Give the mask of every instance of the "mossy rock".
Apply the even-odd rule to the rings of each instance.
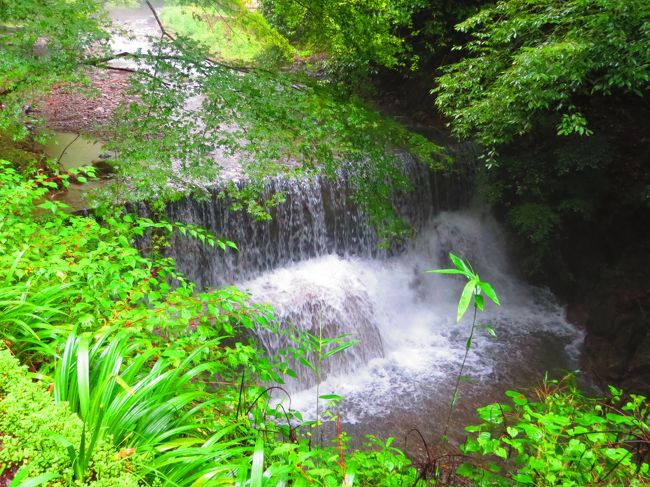
[[[83,426],[79,417],[71,412],[66,403],[56,405],[51,394],[42,383],[33,382],[27,369],[21,365],[4,347],[0,352],[0,480],[8,483],[21,468],[28,468],[27,478],[33,479],[45,474],[56,474],[56,478],[47,480],[47,486],[86,485],[96,487],[120,486],[125,487],[140,485],[134,471],[133,457],[121,455],[111,444],[101,441],[95,446],[87,477],[83,482],[75,478],[71,459],[65,445],[72,444],[78,449],[81,441]]]
[[[0,134],[0,159],[12,161],[16,170],[24,174],[29,174],[33,172],[42,165],[41,155],[32,151],[26,146],[23,143],[15,142],[9,137],[1,133]]]

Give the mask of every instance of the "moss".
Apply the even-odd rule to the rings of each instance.
[[[4,134],[0,133],[0,159],[12,161],[16,169],[21,173],[28,174],[36,170],[41,164],[41,158],[37,153],[30,151],[28,147],[18,142],[14,142],[10,137]]]
[[[124,487],[139,485],[137,477],[133,472],[133,457],[122,457],[113,446],[105,441],[100,443],[95,447],[87,481],[82,483],[75,481],[71,460],[66,449],[62,443],[66,440],[75,446],[80,444],[83,425],[78,416],[71,412],[66,404],[55,405],[52,396],[41,383],[33,382],[26,368],[20,366],[18,362],[6,349],[1,349],[0,355],[0,464],[8,471],[16,470],[24,465],[29,465],[29,477],[47,473],[58,473],[58,477],[47,484],[53,486],[84,485],[96,487],[105,487],[117,485]]]

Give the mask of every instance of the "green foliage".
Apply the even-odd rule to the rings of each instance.
[[[178,2],[178,6],[168,5],[160,11],[160,17],[166,27],[175,32],[192,38],[208,46],[211,53],[220,59],[245,65],[269,65],[273,66],[280,62],[291,61],[293,50],[286,40],[273,29],[261,15],[248,9],[241,1],[231,0],[214,6],[214,2]]]
[[[279,174],[348,171],[359,203],[368,212],[373,223],[388,236],[404,237],[408,232],[390,203],[391,192],[408,190],[409,185],[398,151],[410,150],[424,162],[440,168],[447,164],[441,148],[382,116],[359,99],[342,96],[342,87],[328,87],[295,73],[259,69],[260,50],[244,48],[240,57],[255,58],[252,67],[233,66],[213,57],[215,43],[224,44],[209,36],[202,21],[211,22],[219,14],[219,25],[232,21],[233,29],[254,36],[286,57],[288,48],[257,13],[250,12],[245,4],[235,1],[223,3],[217,13],[212,2],[192,1],[177,2],[188,16],[168,16],[170,22],[179,24],[179,32],[151,38],[154,53],[107,53],[105,21],[98,22],[101,2],[58,2],[43,10],[33,1],[8,9],[0,21],[13,26],[4,33],[8,42],[1,45],[3,62],[15,63],[6,73],[21,72],[20,81],[0,80],[0,99],[4,124],[13,138],[26,138],[29,134],[22,123],[39,124],[35,116],[22,113],[25,103],[38,103],[38,96],[54,83],[67,81],[82,88],[88,69],[111,69],[108,63],[116,57],[127,59],[137,68],[131,77],[134,102],[123,105],[113,127],[103,129],[112,135],[107,147],[115,156],[111,162],[118,172],[111,185],[103,185],[104,201],[172,200],[188,194],[202,194],[205,187],[231,179],[233,172],[249,181],[254,189],[233,194],[239,207],[250,209],[257,216],[265,217],[267,209],[282,198],[265,203],[260,196],[264,178]],[[354,23],[361,30],[352,36],[359,47],[372,45],[359,37],[372,31],[381,52],[396,42],[381,38],[398,39],[388,32],[407,21],[415,6],[408,2],[398,5],[351,5],[359,17]],[[61,41],[46,43],[53,56],[29,54],[40,31],[45,35],[65,27]],[[347,22],[349,12],[344,9],[335,14],[339,22]],[[384,54],[385,65],[397,61],[396,54]],[[377,31],[369,19],[383,26],[383,33]],[[60,21],[69,13],[75,22]],[[352,60],[360,59],[353,49],[349,55]],[[196,13],[203,21],[189,16]]]
[[[449,275],[461,275],[467,280],[459,299],[456,318],[459,323],[472,302],[474,310],[470,332],[466,343],[465,352],[456,380],[442,437],[445,442],[448,438],[447,434],[453,412],[459,397],[459,390],[467,358],[472,345],[477,323],[477,311],[484,311],[485,301],[485,296],[497,305],[500,305],[500,300],[490,283],[481,280],[479,276],[466,261],[450,252],[449,257],[454,266],[453,268],[431,270],[426,272]],[[490,337],[496,337],[495,331],[486,323],[483,327]]]
[[[650,429],[647,422],[649,404],[644,396],[631,395],[626,401],[622,399],[621,391],[611,388],[612,396],[607,402],[583,396],[570,379],[568,382],[546,381],[537,393],[538,400],[534,401],[525,395],[515,391],[506,392],[512,404],[492,404],[478,409],[482,424],[467,427],[470,437],[461,448],[466,455],[484,455],[485,461],[463,464],[457,471],[477,485],[556,485],[571,486],[594,485],[621,485],[642,486],[650,482],[650,468],[647,457]]]
[[[15,485],[37,485],[44,483],[51,486],[72,485],[75,475],[75,468],[65,448],[65,444],[81,444],[84,429],[81,420],[72,413],[66,404],[55,405],[50,394],[43,386],[32,381],[32,375],[3,347],[0,351],[0,441],[2,445],[0,452],[1,475],[15,472]],[[89,486],[138,485],[137,477],[132,472],[134,456],[120,456],[117,449],[108,438],[96,443],[93,454],[88,456],[86,468],[93,479],[84,484]]]
[[[496,304],[500,305],[499,299],[491,285],[487,282],[480,280],[479,275],[462,259],[450,252],[449,257],[455,268],[445,269],[439,269],[428,271],[427,272],[439,274],[462,275],[468,280],[461,294],[458,305],[457,316],[457,321],[460,321],[466,312],[471,302],[474,301],[474,308],[483,311],[484,309],[484,301],[483,296],[486,296]]]
[[[236,438],[237,430],[212,417],[211,409],[219,404],[219,394],[208,393],[200,384],[209,379],[208,373],[219,372],[220,366],[207,355],[208,348],[220,346],[218,340],[209,341],[193,350],[182,362],[175,364],[173,358],[162,357],[159,348],[153,347],[145,339],[135,340],[124,332],[108,332],[94,339],[88,334],[70,334],[54,377],[55,401],[68,403],[84,422],[84,431],[89,433],[76,452],[76,465],[80,465],[78,478],[86,477],[87,457],[92,454],[96,442],[109,438],[126,451],[150,452],[147,468],[167,482],[175,481],[185,486],[204,476],[227,475],[239,465],[222,463],[233,456],[240,462],[250,451],[245,440]],[[222,462],[215,466],[210,460],[218,456]]]
[[[553,233],[560,222],[559,216],[550,207],[540,204],[530,203],[518,206],[511,211],[511,215],[512,222],[518,230],[534,243],[540,243],[548,240]]]
[[[285,35],[291,40],[296,42],[309,53],[325,53],[329,56],[326,62],[328,71],[339,78],[348,79],[352,76],[367,74],[377,65],[393,68],[409,63],[416,65],[417,59],[409,56],[410,47],[400,34],[400,29],[409,29],[412,25],[412,16],[428,4],[423,1],[386,1],[380,0],[339,2],[324,0],[307,3],[291,0],[262,0],[262,13]]]
[[[215,410],[232,413],[238,401],[248,401],[260,392],[256,384],[246,388],[245,394],[239,393],[237,380],[243,367],[252,380],[280,380],[272,364],[246,336],[246,331],[271,322],[265,309],[248,306],[247,296],[234,288],[196,294],[168,259],[142,256],[131,245],[132,238],[151,230],[188,234],[212,246],[233,247],[234,243],[220,240],[197,227],[158,223],[128,215],[105,215],[103,221],[64,213],[62,205],[46,198],[48,191],[68,182],[69,174],[26,181],[5,163],[0,178],[0,200],[7,211],[0,216],[1,280],[4,292],[0,307],[0,325],[3,339],[28,362],[47,373],[55,356],[60,357],[53,379],[56,400],[68,403],[84,422],[80,439],[60,438],[62,451],[67,451],[77,479],[87,478],[92,471],[92,459],[102,444],[112,441],[125,451],[148,452],[157,457],[157,449],[165,444],[163,461],[146,463],[153,476],[177,475],[173,469],[188,452],[173,454],[181,446],[204,445],[194,455],[194,472],[227,471],[226,467],[209,467],[210,454],[232,447],[242,461],[241,446],[211,439],[208,431],[220,424]],[[212,390],[207,400],[205,383],[216,377],[227,386]]]
[[[473,39],[464,46],[466,57],[444,69],[446,73],[437,80],[437,105],[453,122],[453,129],[460,137],[474,137],[489,147],[509,142],[516,136],[530,132],[543,114],[557,114],[557,132],[562,135],[591,135],[585,110],[591,109],[589,98],[600,97],[604,100],[620,93],[641,95],[648,90],[650,56],[647,46],[650,42],[650,11],[643,0],[620,1],[614,0],[529,1],[525,0],[507,0],[485,8],[456,27],[461,31],[471,34]]]
[[[24,105],[49,89],[53,83],[75,79],[79,70],[107,51],[105,42],[108,37],[105,31],[106,23],[102,15],[102,4],[92,0],[56,0],[48,3],[46,9],[39,0],[1,0],[0,5],[0,132],[8,134],[16,140],[25,138],[29,133],[23,123],[27,122],[34,123],[23,110]],[[91,45],[95,46],[92,52],[87,48]]]
[[[392,446],[394,439],[389,437],[385,442],[370,435],[364,449],[353,453],[346,463],[346,469],[353,475],[354,485],[385,487],[396,487],[404,485],[421,485],[419,473],[413,466],[411,462],[402,451]]]

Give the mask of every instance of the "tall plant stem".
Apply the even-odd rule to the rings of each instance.
[[[448,412],[442,437],[446,442],[448,439],[447,434],[454,408],[458,398],[458,391],[463,374],[467,358],[472,344],[473,336],[474,335],[478,308],[475,302],[471,329],[470,334],[467,340],[465,351],[459,372],[457,376]],[[474,293],[474,297],[476,297],[477,292],[475,288]]]
[[[317,380],[316,389],[316,420],[318,439],[319,445],[322,449],[322,432],[320,428],[320,388],[321,378],[322,356],[323,345],[322,334],[322,309],[319,316],[319,327],[318,348],[317,367],[316,376]]]

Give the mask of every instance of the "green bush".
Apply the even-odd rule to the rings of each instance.
[[[55,405],[51,393],[40,383],[33,382],[27,369],[21,366],[4,346],[0,351],[0,464],[3,471],[0,475],[11,477],[22,468],[28,469],[27,476],[33,479],[45,474],[50,486],[74,485],[74,466],[66,445],[80,445],[84,431],[82,421],[71,411],[66,403]],[[108,441],[101,440],[97,443],[89,465],[89,481],[84,485],[95,486],[138,486],[137,477],[133,472],[132,456],[118,450]]]
[[[482,424],[466,427],[471,436],[462,447],[464,454],[481,455],[482,459],[472,464],[468,462],[459,467],[458,473],[470,479],[478,485],[553,485],[572,486],[595,485],[620,485],[641,486],[650,483],[650,468],[648,464],[648,447],[650,443],[650,427],[647,420],[650,413],[650,406],[645,397],[633,394],[624,401],[621,391],[611,387],[612,397],[606,401],[585,397],[570,380],[566,382],[548,381],[537,391],[538,401],[531,400],[524,394],[514,391],[506,392],[512,404],[491,404],[478,409]]]

